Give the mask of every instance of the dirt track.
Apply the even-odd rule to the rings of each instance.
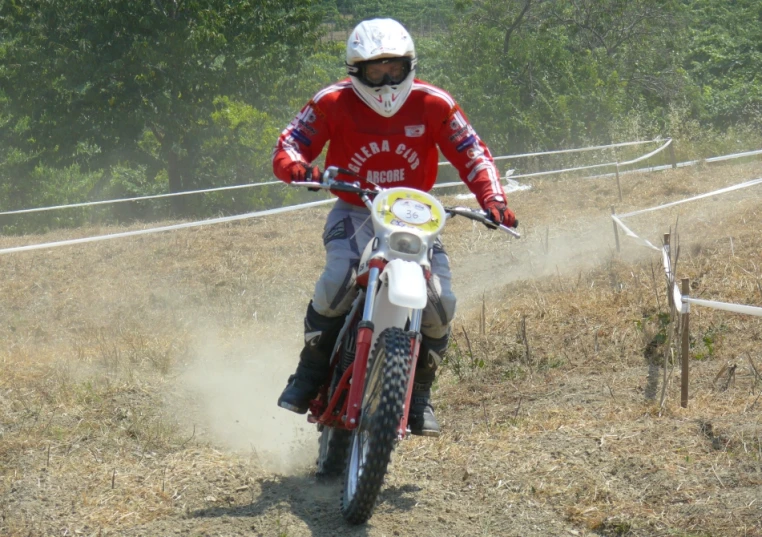
[[[311,473],[317,438],[304,419],[275,408],[274,401],[296,361],[303,309],[322,263],[317,212],[309,223],[280,217],[248,224],[153,236],[0,258],[3,285],[0,332],[7,343],[0,357],[0,535],[249,536],[514,536],[603,535],[762,536],[762,384],[747,363],[762,364],[759,348],[762,325],[754,319],[701,310],[695,316],[690,408],[680,409],[676,368],[669,368],[666,407],[658,408],[664,362],[652,351],[661,329],[658,313],[665,308],[661,279],[655,283],[649,251],[631,246],[615,257],[609,211],[614,190],[605,182],[546,182],[515,196],[512,203],[525,222],[523,242],[512,243],[457,221],[445,232],[461,303],[448,362],[434,398],[445,432],[438,440],[411,438],[399,445],[376,513],[367,527],[347,527],[338,511],[340,484],[318,483]],[[681,267],[703,297],[760,305],[762,195],[748,193],[679,210],[683,249]],[[644,207],[759,176],[762,166],[749,164],[697,172],[683,171],[632,178],[624,186],[629,208]],[[676,212],[633,221],[633,226],[654,241],[676,221]],[[727,361],[737,364],[735,378],[716,375]],[[484,298],[485,334],[479,333]],[[0,248],[14,240],[0,237]]]

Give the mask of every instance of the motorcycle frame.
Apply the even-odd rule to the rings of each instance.
[[[317,398],[311,401],[309,421],[323,427],[333,427],[339,429],[352,430],[358,427],[361,419],[361,409],[366,374],[371,348],[377,337],[384,329],[397,324],[388,320],[406,318],[408,326],[407,334],[410,338],[409,371],[405,403],[397,432],[400,439],[406,437],[408,419],[416,366],[421,340],[420,329],[422,318],[422,310],[406,308],[392,305],[384,295],[385,287],[382,276],[387,261],[377,258],[371,260],[366,289],[361,289],[348,314],[334,346],[330,368],[329,381],[322,388]],[[357,323],[357,333],[355,341],[355,356],[353,362],[342,375],[329,399],[329,391],[333,381],[334,373],[339,366],[342,356],[341,350],[357,318],[361,306],[363,310],[362,317]],[[383,326],[376,327],[373,320],[374,313],[382,319]],[[340,412],[335,411],[342,400]]]

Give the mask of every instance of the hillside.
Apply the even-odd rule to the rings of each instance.
[[[340,484],[318,484],[311,473],[318,436],[304,418],[276,408],[275,401],[298,357],[303,312],[323,263],[320,235],[326,209],[314,209],[239,223],[0,256],[0,446],[0,535],[12,537],[46,535],[141,536],[520,536],[579,535],[762,536],[762,354],[762,319],[706,309],[692,309],[691,398],[687,410],[679,405],[679,369],[667,364],[667,395],[663,409],[659,405],[664,373],[660,338],[665,332],[666,290],[658,254],[622,238],[622,253],[616,254],[610,214],[658,205],[762,176],[762,162],[622,176],[623,204],[612,179],[550,178],[532,181],[532,189],[511,195],[524,235],[518,242],[458,220],[449,223],[443,238],[453,263],[455,289],[461,298],[449,360],[438,382],[434,401],[445,433],[438,439],[409,438],[398,446],[377,511],[367,527],[349,528],[338,513]],[[633,231],[659,245],[662,234],[677,226],[681,251],[677,277],[690,277],[695,297],[762,306],[762,188],[756,187],[628,219]],[[105,227],[59,231],[42,236],[0,237],[0,247],[123,231]],[[726,364],[736,364],[732,378],[720,370]]]

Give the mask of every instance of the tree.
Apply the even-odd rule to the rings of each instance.
[[[14,137],[14,145],[22,154],[34,156],[25,164],[66,166],[77,162],[88,168],[102,168],[124,159],[147,166],[154,174],[166,168],[170,193],[199,186],[196,171],[204,142],[214,133],[215,100],[221,95],[257,107],[269,104],[273,83],[286,69],[298,67],[300,55],[316,43],[320,12],[311,9],[312,0],[204,0],[159,0],[136,2],[129,0],[7,0],[0,8],[2,27],[0,35],[2,67],[0,79],[12,115],[11,124],[22,135]],[[153,146],[157,151],[146,151],[145,146]]]
[[[681,5],[671,0],[571,0],[459,0],[456,5],[462,14],[450,27],[451,35],[440,43],[448,60],[448,69],[438,67],[437,72],[447,80],[441,84],[451,88],[456,87],[465,108],[483,136],[500,152],[564,146],[609,139],[617,120],[634,112],[653,118],[680,92],[685,79],[680,69],[677,41],[682,36],[680,22]]]
[[[762,41],[762,3],[756,0],[737,0],[733,2],[716,2],[709,0],[689,0],[688,7],[692,15],[692,21],[684,66],[700,88],[704,107],[703,119],[714,123],[724,129],[738,122],[749,121],[756,122],[758,128],[762,123]]]

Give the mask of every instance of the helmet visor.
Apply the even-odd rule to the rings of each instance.
[[[401,58],[385,58],[363,62],[358,65],[359,69],[357,75],[361,82],[370,87],[380,87],[386,85],[397,85],[403,82],[410,73],[412,66],[412,62],[410,58]]]

